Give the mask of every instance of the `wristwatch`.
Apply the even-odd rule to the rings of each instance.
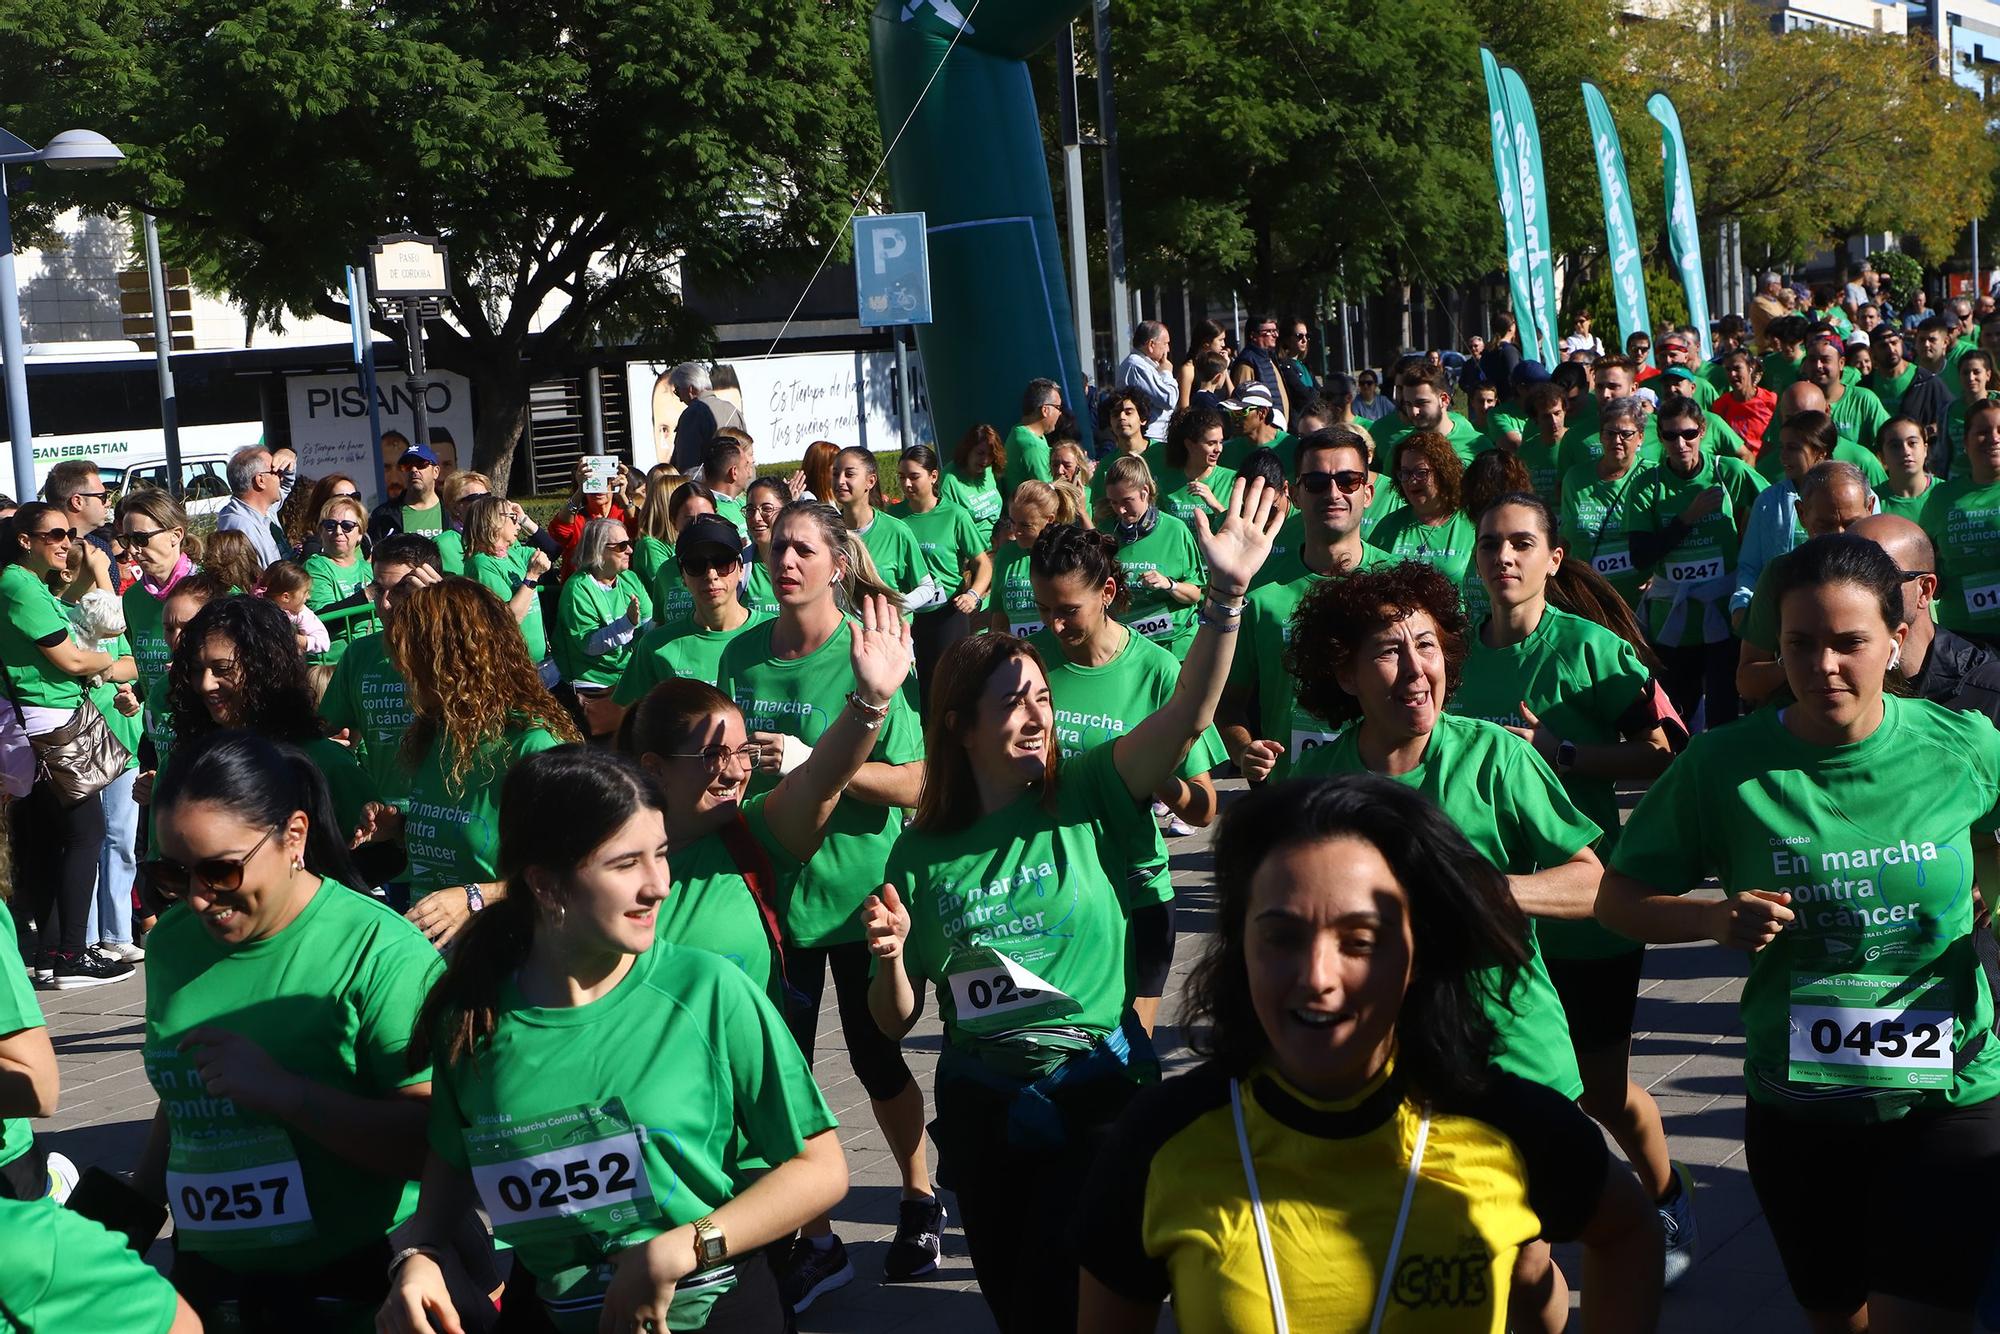
[[[1577,752],[1577,747],[1574,741],[1565,739],[1557,746],[1555,768],[1560,773],[1568,772],[1574,765]]]
[[[695,1251],[697,1269],[707,1269],[723,1262],[727,1256],[727,1245],[724,1235],[711,1214],[695,1220],[692,1224],[696,1234]]]
[[[468,908],[471,913],[476,914],[484,908],[485,904],[482,894],[476,884],[465,884],[464,889]]]

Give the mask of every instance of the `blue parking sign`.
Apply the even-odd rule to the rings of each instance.
[[[917,212],[856,217],[852,223],[860,325],[864,327],[926,324],[932,321],[925,214]]]

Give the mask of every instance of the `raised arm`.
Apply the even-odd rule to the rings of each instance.
[[[1208,574],[1208,587],[1202,599],[1199,627],[1170,700],[1115,743],[1115,765],[1134,798],[1146,798],[1170,778],[1195,738],[1211,724],[1227,678],[1249,583],[1264,563],[1283,517],[1278,491],[1268,487],[1262,478],[1237,478],[1220,529],[1212,532],[1207,514],[1197,511],[1193,526]]]

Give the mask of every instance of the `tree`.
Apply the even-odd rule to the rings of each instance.
[[[725,12],[700,4],[610,0],[0,0],[0,89],[30,90],[26,102],[0,105],[10,128],[30,135],[86,123],[125,144],[130,161],[118,172],[43,181],[60,202],[134,202],[161,216],[168,257],[269,322],[313,312],[346,319],[341,272],[376,234],[403,230],[442,236],[453,257],[453,318],[430,324],[432,362],[470,377],[481,409],[474,464],[505,487],[534,380],[581,363],[591,347],[634,337],[696,349],[706,333],[678,303],[671,279],[677,262],[737,274],[774,249],[827,243],[880,150],[867,73],[865,0],[740,0]]]

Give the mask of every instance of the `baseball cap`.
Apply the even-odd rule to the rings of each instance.
[[[742,535],[733,523],[717,514],[702,514],[694,517],[682,530],[675,544],[676,558],[702,550],[711,550],[740,560],[743,546]]]
[[[1661,374],[1661,379],[1673,378],[1692,383],[1698,378],[1692,369],[1682,366],[1675,366],[1665,369]]]
[[[1532,359],[1523,359],[1512,369],[1511,382],[1514,389],[1519,390],[1550,382],[1552,373],[1538,360]]]
[[[1231,411],[1241,411],[1251,408],[1258,408],[1266,412],[1272,425],[1280,429],[1284,428],[1286,424],[1283,411],[1278,407],[1269,388],[1260,381],[1252,380],[1241,387],[1235,398],[1223,401],[1223,407]]]
[[[439,460],[435,452],[427,444],[411,444],[398,460],[398,466],[406,465],[414,460],[430,466],[438,466]]]
[[[1883,340],[1892,337],[1900,338],[1903,331],[1885,321],[1876,326],[1868,335],[1869,341]]]

